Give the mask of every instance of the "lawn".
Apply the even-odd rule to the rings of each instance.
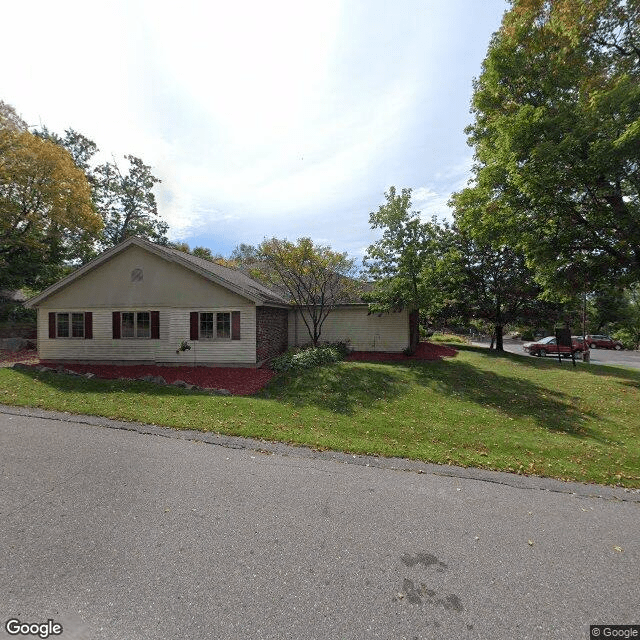
[[[0,370],[0,403],[46,408],[170,426],[288,442],[318,448],[381,456],[398,456],[438,463],[485,468],[585,482],[640,487],[640,372],[619,368],[580,364],[574,369],[569,363],[490,353],[486,350],[456,345],[458,356],[434,362],[398,362],[380,363],[344,362],[292,375],[276,376],[259,394],[249,397],[223,397],[141,382],[86,379],[32,371]]]

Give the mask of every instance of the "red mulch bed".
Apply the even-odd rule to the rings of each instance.
[[[203,388],[226,389],[233,395],[249,395],[255,393],[265,386],[275,373],[268,369],[259,369],[235,367],[195,367],[183,366],[177,367],[149,365],[105,365],[83,364],[63,364],[64,368],[82,374],[89,372],[94,373],[97,377],[107,379],[125,378],[136,379],[147,375],[162,376],[168,384],[181,380]],[[60,363],[41,361],[42,365],[56,368]]]
[[[91,372],[100,378],[109,379],[123,378],[136,379],[147,375],[162,376],[168,384],[181,380],[203,388],[226,389],[233,395],[251,395],[263,388],[275,374],[272,370],[265,368],[258,369],[237,367],[193,367],[183,366],[179,367],[148,365],[122,365],[64,364],[64,368],[81,374]],[[345,360],[369,362],[439,360],[445,357],[454,357],[458,350],[445,346],[422,341],[413,356],[406,356],[401,353],[369,352],[352,352]],[[37,352],[30,350],[13,353],[4,352],[0,353],[0,365],[7,366],[15,362],[21,362],[32,365],[39,364],[55,368],[61,363],[38,361]]]
[[[382,362],[389,361],[409,361],[422,360],[430,361],[439,360],[445,357],[452,357],[457,355],[457,350],[447,346],[426,342],[421,342],[413,355],[407,356],[402,353],[370,352],[352,352],[347,358],[348,361]]]
[[[28,349],[15,352],[0,350],[0,366],[9,366],[14,363],[19,362],[27,364],[35,364],[39,362],[37,351],[33,349]]]

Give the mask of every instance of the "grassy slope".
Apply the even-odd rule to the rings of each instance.
[[[582,481],[640,487],[640,372],[620,368],[579,365],[575,371],[570,363],[505,355],[497,356],[474,348],[462,348],[457,357],[439,362],[400,364],[342,363],[274,379],[266,389],[255,397],[219,397],[138,382],[105,381],[0,369],[0,402],[106,416],[115,418],[298,443],[316,447],[387,456],[400,456],[435,462],[496,469]]]

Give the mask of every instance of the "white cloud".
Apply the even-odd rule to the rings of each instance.
[[[16,54],[3,68],[3,98],[35,125],[42,123],[58,133],[71,126],[95,141],[107,156],[138,155],[162,181],[157,190],[160,214],[169,224],[171,237],[204,243],[254,241],[268,234],[325,236],[336,249],[360,252],[371,237],[367,213],[377,207],[390,184],[413,186],[414,207],[428,217],[450,215],[446,203],[451,193],[465,185],[470,164],[459,119],[466,116],[468,94],[492,29],[496,27],[506,0],[462,0],[456,3],[425,3],[421,0],[401,0],[393,4],[370,0],[324,0],[319,4],[288,0],[207,0],[115,0],[107,2],[20,0],[3,8],[3,20],[14,28],[3,32],[3,46]],[[458,113],[453,129],[448,117]],[[30,46],[24,46],[26,24]]]

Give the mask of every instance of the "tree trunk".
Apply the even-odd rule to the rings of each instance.
[[[415,352],[418,346],[420,338],[419,329],[419,310],[412,310],[409,315],[409,348],[411,353]]]
[[[503,338],[503,325],[495,325],[495,330],[494,328],[496,339],[496,343],[495,347],[496,351],[504,351]]]

